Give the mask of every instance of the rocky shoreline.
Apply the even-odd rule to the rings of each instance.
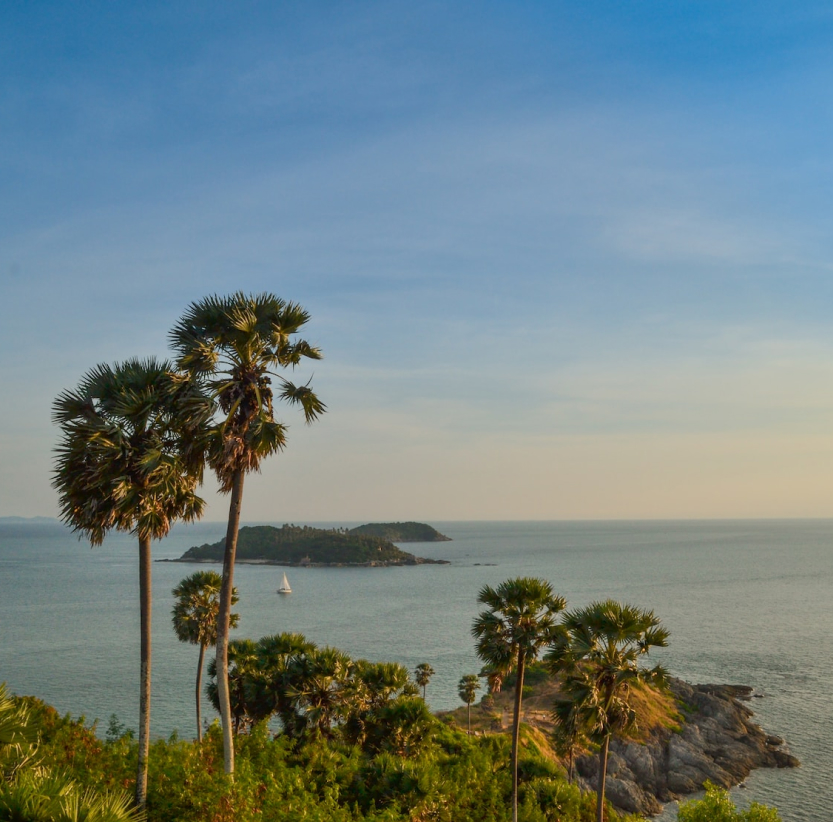
[[[752,720],[753,712],[739,700],[750,700],[752,689],[746,686],[720,685],[692,685],[677,679],[670,679],[670,689],[683,708],[684,721],[678,731],[661,728],[652,732],[649,741],[638,743],[615,739],[611,741],[606,784],[606,796],[618,810],[650,816],[660,813],[663,804],[700,790],[706,780],[725,788],[739,784],[756,768],[782,768],[799,766],[799,761],[786,750],[784,739],[768,734]],[[585,755],[577,759],[576,768],[582,789],[595,790],[598,771],[598,756]]]

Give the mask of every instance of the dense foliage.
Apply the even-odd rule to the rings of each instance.
[[[374,751],[349,743],[341,734],[331,739],[312,736],[301,742],[282,734],[273,738],[264,722],[235,738],[237,766],[233,783],[223,772],[222,738],[218,725],[208,730],[202,744],[173,737],[152,743],[147,808],[148,822],[294,822],[300,818],[317,822],[391,822],[426,820],[438,822],[503,822],[508,819],[511,778],[508,766],[509,742],[505,737],[470,738],[430,717],[430,732],[418,755],[406,757],[390,751]],[[82,722],[63,718],[45,704],[30,699],[26,701],[44,727],[40,751],[50,766],[67,774],[81,790],[92,787],[101,792],[123,789],[132,784],[137,752],[132,733],[112,734],[104,742]],[[596,800],[565,782],[558,766],[530,745],[521,759],[520,819],[530,822],[590,822]]]
[[[280,528],[269,526],[250,526],[239,528],[237,558],[241,560],[266,560],[278,563],[299,564],[307,558],[314,564],[345,564],[378,562],[402,564],[411,564],[417,561],[412,554],[400,550],[388,540],[379,537],[358,535],[338,529],[321,529],[308,526],[285,525]],[[183,555],[183,559],[196,560],[222,560],[225,545],[225,540],[192,548]]]
[[[124,786],[91,784],[76,779],[73,769],[67,767],[67,754],[75,755],[75,739],[64,740],[64,753],[57,760],[50,750],[42,750],[41,739],[45,717],[53,728],[57,713],[34,700],[14,699],[7,693],[4,684],[0,683],[0,819],[4,822],[143,822],[144,814],[132,806],[129,795],[123,788],[132,783],[132,768]],[[89,739],[90,733],[83,728],[83,733],[93,745],[98,746],[97,742]],[[134,763],[138,760],[138,745],[133,745],[137,753],[131,758]]]
[[[369,523],[350,529],[350,534],[379,537],[392,542],[425,542],[450,541],[450,538],[442,534],[427,524],[415,522]]]
[[[706,790],[706,795],[704,799],[681,803],[678,813],[678,822],[781,822],[781,818],[776,809],[753,802],[748,810],[742,811],[737,809],[732,802],[727,791],[707,782],[705,786]]]

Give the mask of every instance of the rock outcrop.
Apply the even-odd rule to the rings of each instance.
[[[652,815],[660,812],[662,804],[699,790],[706,780],[725,788],[741,783],[753,769],[763,767],[796,767],[800,762],[784,749],[784,741],[779,737],[767,734],[752,720],[753,712],[738,700],[749,699],[752,689],[744,686],[718,685],[692,685],[673,678],[669,687],[683,708],[684,720],[678,732],[662,728],[653,731],[646,742],[638,743],[615,739],[611,741],[605,793],[613,805],[626,812]],[[598,757],[582,756],[576,762],[583,789],[595,790],[598,772]]]

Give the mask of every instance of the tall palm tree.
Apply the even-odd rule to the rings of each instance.
[[[318,349],[296,336],[309,319],[309,314],[298,304],[287,302],[271,294],[247,295],[240,292],[225,297],[213,296],[192,304],[171,332],[170,341],[178,356],[178,366],[203,382],[218,402],[219,419],[214,431],[209,460],[219,480],[221,491],[231,495],[224,555],[217,638],[218,692],[223,730],[225,771],[234,772],[234,755],[228,682],[228,643],[234,568],[245,474],[258,470],[263,458],[282,450],[286,441],[286,426],[274,420],[272,382],[277,381],[277,398],[302,407],[306,423],[311,423],[327,409],[308,385],[296,385],[276,371],[295,367],[305,358],[317,360],[322,356]]]
[[[639,665],[641,658],[649,653],[650,648],[667,646],[668,633],[653,612],[611,600],[593,603],[566,615],[562,623],[567,632],[558,636],[546,658],[552,668],[563,671],[562,700],[573,702],[578,720],[600,745],[597,793],[597,822],[603,822],[606,772],[610,738],[635,728],[636,716],[629,699],[633,688],[644,684],[663,685],[666,674],[660,665],[646,670]]]
[[[468,734],[471,735],[470,709],[476,698],[476,692],[480,689],[479,676],[472,674],[462,676],[458,684],[458,694],[461,700],[466,704],[467,710],[467,718]]]
[[[423,689],[423,700],[425,701],[427,684],[429,684],[431,677],[435,674],[435,670],[427,663],[421,663],[415,667],[415,676],[414,676],[416,684]]]
[[[175,601],[172,613],[172,621],[175,633],[180,641],[198,645],[200,649],[196,677],[196,721],[198,742],[202,742],[201,703],[201,685],[206,647],[216,645],[217,619],[219,608],[219,597],[222,580],[221,576],[214,571],[197,571],[181,581],[172,591]],[[233,612],[230,616],[230,627],[235,628],[239,623],[239,615]],[[236,604],[239,598],[235,587],[232,592],[232,604]]]
[[[498,686],[513,669],[516,675],[512,742],[513,804],[513,822],[517,822],[518,780],[518,755],[522,693],[526,665],[534,661],[543,647],[550,643],[557,629],[555,616],[566,607],[566,599],[555,594],[549,582],[537,578],[521,577],[505,581],[495,588],[486,585],[479,593],[478,601],[489,608],[476,618],[472,629],[478,655],[485,663],[490,682]]]
[[[175,519],[190,521],[200,517],[204,501],[195,494],[203,471],[204,426],[211,414],[211,404],[193,383],[175,374],[169,362],[132,359],[115,366],[99,365],[84,376],[76,390],[62,392],[53,404],[53,420],[62,429],[52,484],[59,492],[61,520],[96,546],[112,528],[138,536],[139,550],[141,650],[139,745],[136,802],[144,807],[147,789],[147,761],[149,746],[151,665],[151,540],[165,537]]]

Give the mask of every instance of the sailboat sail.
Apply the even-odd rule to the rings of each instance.
[[[285,572],[284,571],[281,585],[278,589],[277,593],[286,594],[291,593],[291,589]]]

